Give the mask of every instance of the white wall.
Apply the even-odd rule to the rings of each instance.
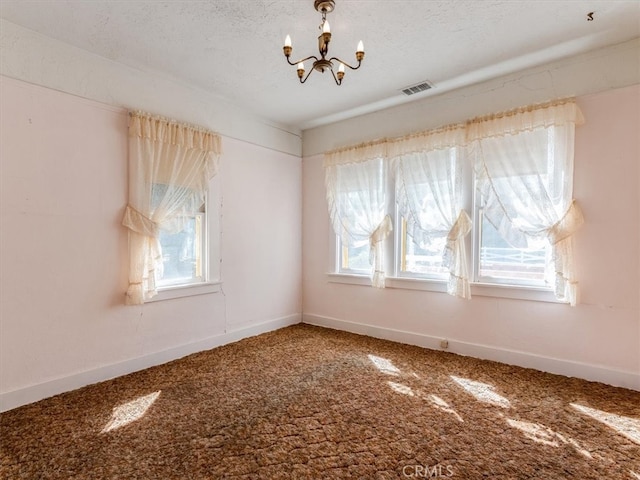
[[[227,137],[235,138],[283,152],[299,156],[301,152],[301,132],[297,127],[278,124],[258,117],[232,104],[224,98],[196,88],[156,72],[132,68],[62,42],[47,37],[0,18],[0,74],[115,106],[142,110],[210,128]]]
[[[303,157],[308,157],[336,148],[358,144],[380,138],[401,136],[411,132],[418,132],[462,121],[482,115],[559,98],[585,95],[636,84],[640,81],[640,38],[626,42],[545,64],[467,87],[440,93],[437,87],[425,93],[416,95],[416,101],[354,118],[303,131]]]
[[[243,328],[268,319],[286,317],[294,313],[301,314],[301,212],[302,194],[301,185],[302,165],[300,157],[285,154],[225,138],[223,147],[225,152],[221,165],[222,191],[222,272],[224,293],[226,297],[226,315],[233,328]]]
[[[640,310],[638,293],[640,286],[640,200],[639,193],[640,72],[635,68],[635,85],[577,97],[587,123],[577,128],[574,193],[584,212],[586,223],[576,236],[582,302],[576,308],[561,304],[476,296],[468,302],[442,293],[394,289],[380,290],[365,286],[330,283],[328,277],[331,234],[327,212],[321,154],[305,156],[303,160],[303,320],[308,322],[435,348],[441,338],[449,339],[451,351],[634,388],[640,390]],[[496,80],[492,88],[471,87],[446,98],[427,100],[304,132],[304,151],[312,152],[348,138],[360,141],[419,130],[426,123],[441,125],[496,111],[491,105],[509,108],[527,104],[513,94],[513,84]],[[614,67],[617,61],[637,63],[638,45],[637,41],[620,56],[620,48],[611,50],[614,59],[591,55],[592,65],[609,64],[609,71],[594,70],[593,76],[608,76],[612,85],[629,81],[626,63],[619,68],[624,80],[618,78]],[[524,101],[544,101],[548,91],[543,84],[537,98],[528,91],[537,85],[530,82]],[[577,76],[574,83],[576,89],[586,88],[582,78]],[[556,80],[568,86],[570,79],[558,74]],[[566,65],[574,65],[582,59],[568,59]]]
[[[5,409],[244,337],[301,321],[301,158],[223,136],[223,153],[218,181],[221,193],[221,243],[214,238],[213,245],[220,244],[222,291],[217,293],[150,303],[143,306],[124,306],[127,283],[127,233],[120,223],[127,200],[127,114],[125,110],[0,76],[0,163],[1,175],[0,222],[0,409]]]

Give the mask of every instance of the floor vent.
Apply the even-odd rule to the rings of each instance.
[[[430,82],[426,81],[421,82],[421,83],[403,88],[402,91],[405,95],[409,96],[418,93],[431,89],[433,86]]]

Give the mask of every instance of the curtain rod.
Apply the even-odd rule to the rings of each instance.
[[[153,114],[139,110],[129,110],[128,113],[129,117],[134,117],[145,118],[162,122],[170,125],[174,125],[187,128],[204,133],[213,135],[220,136],[217,132],[211,130],[205,127],[184,122],[173,119],[159,115]]]

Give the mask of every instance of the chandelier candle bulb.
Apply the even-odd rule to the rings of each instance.
[[[361,41],[359,41],[356,52],[356,58],[358,62],[361,62],[363,60],[364,56],[364,51],[363,42]]]
[[[292,46],[291,39],[289,35],[287,35],[285,39],[283,50],[286,57],[290,57],[292,50]]]
[[[325,19],[321,26],[322,32],[321,36],[319,40],[319,50],[322,55],[328,53],[328,44],[331,39],[331,34],[329,22]]]
[[[302,78],[305,72],[304,62],[301,62],[299,64],[298,62],[297,69],[298,77],[301,78]]]

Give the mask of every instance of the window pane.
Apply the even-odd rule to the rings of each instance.
[[[446,242],[446,237],[432,238],[418,246],[413,237],[406,232],[406,220],[402,218],[402,229],[401,272],[407,274],[417,274],[429,277],[442,277],[448,273],[448,269],[442,266],[443,258],[443,253]]]
[[[334,228],[338,236],[338,271],[348,273],[371,273],[369,236],[371,232],[383,218],[386,211],[386,200],[387,192],[385,187],[386,175],[386,167],[381,157],[366,162],[340,165],[327,171],[335,188],[334,193],[335,197],[336,217],[339,221],[334,224]]]
[[[520,283],[534,285],[545,285],[545,272],[549,256],[548,248],[544,244],[521,248],[516,248],[512,246],[503,239],[495,228],[485,217],[481,215],[482,220],[481,229],[479,276],[507,283]]]
[[[371,271],[369,242],[363,244],[361,243],[350,246],[342,246],[342,253],[341,270],[349,270],[370,272]]]
[[[175,234],[161,229],[160,240],[162,249],[163,263],[163,270],[157,286],[167,286],[185,284],[203,281],[203,240],[203,215],[199,214],[185,220],[184,228]]]

